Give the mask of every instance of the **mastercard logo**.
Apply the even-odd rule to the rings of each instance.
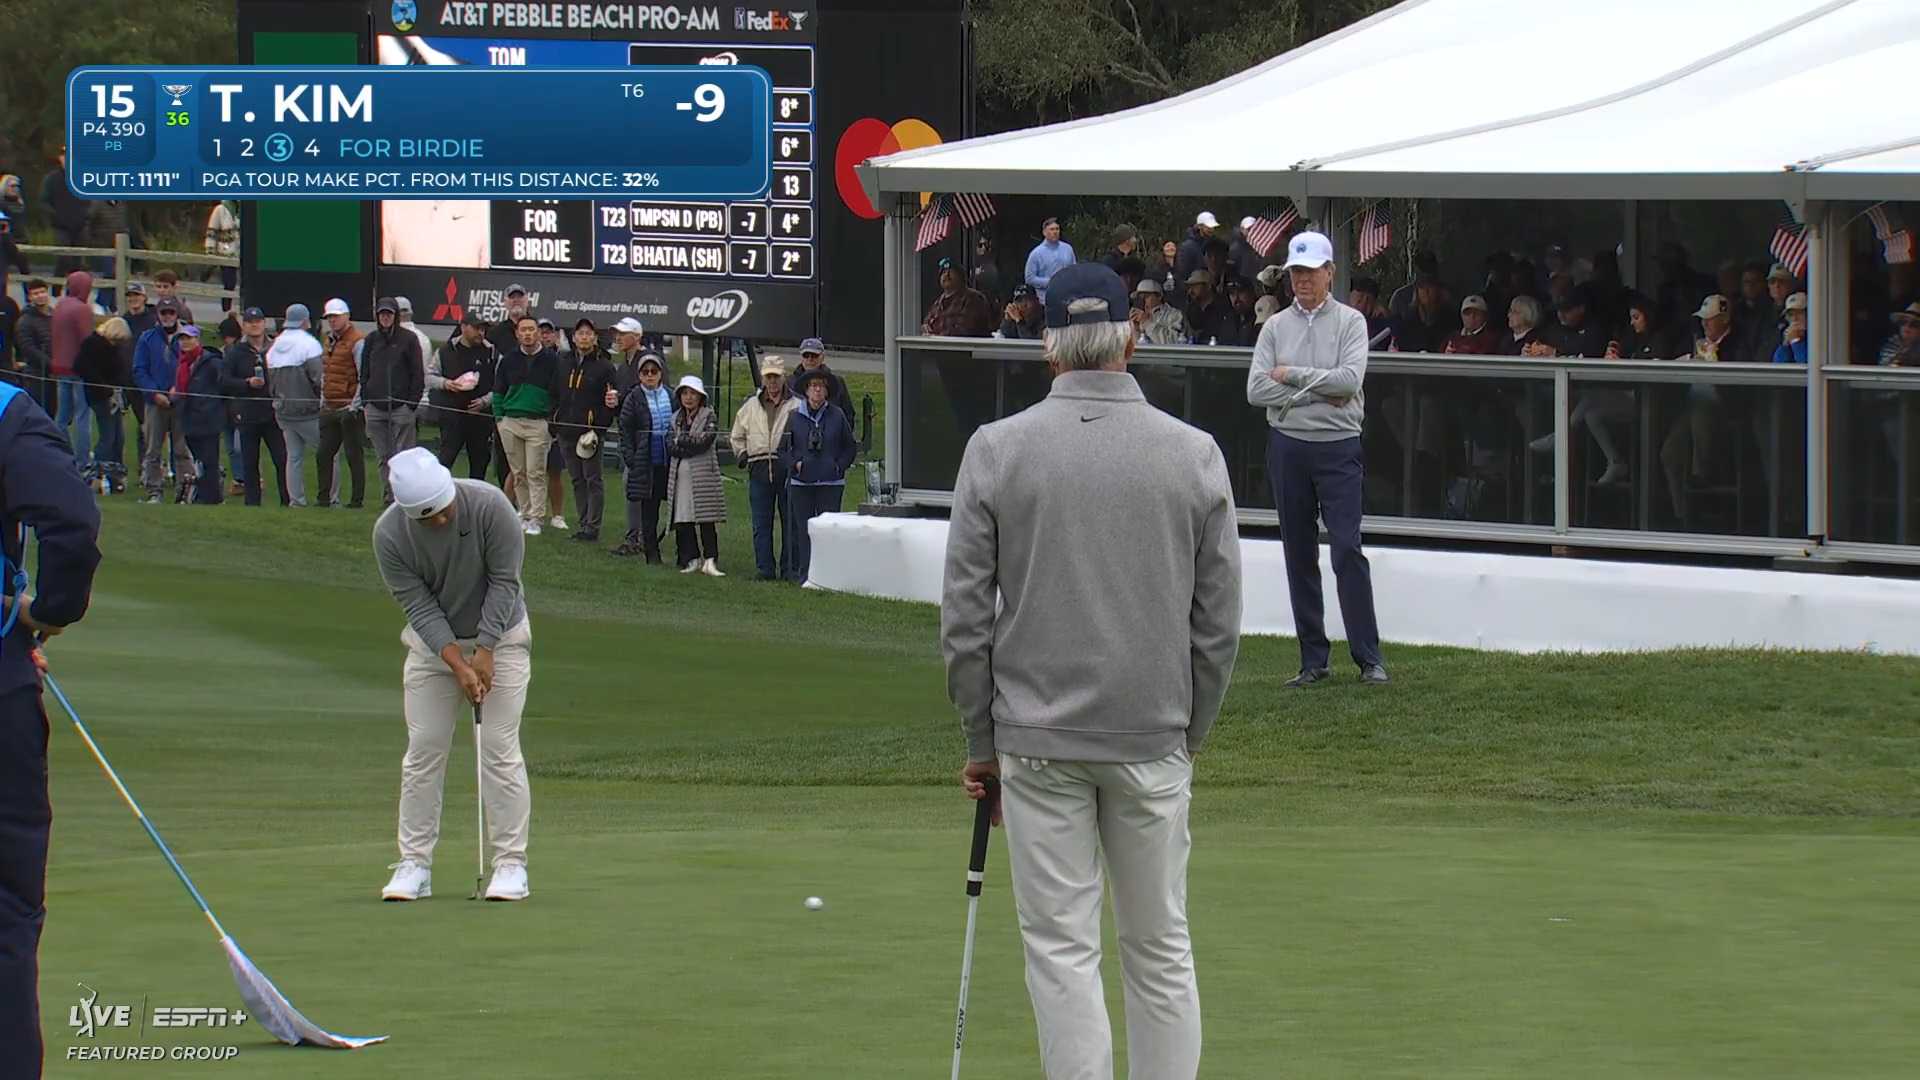
[[[838,140],[835,157],[835,176],[838,193],[849,210],[860,217],[876,220],[883,217],[883,212],[868,199],[854,171],[854,167],[868,159],[912,149],[938,145],[944,141],[934,128],[922,120],[909,118],[890,125],[875,118],[863,118],[850,125]],[[929,196],[922,193],[922,204]]]

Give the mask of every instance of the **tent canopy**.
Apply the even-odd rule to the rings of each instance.
[[[1474,198],[1920,198],[1920,112],[1912,107],[1911,72],[1920,69],[1920,2],[1899,0],[1406,0],[1387,11],[1220,82],[1171,99],[1114,114],[899,153],[865,163],[859,173],[870,194],[932,190],[1028,194],[1375,196]]]

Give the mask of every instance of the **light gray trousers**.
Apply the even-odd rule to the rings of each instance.
[[[1129,1074],[1132,1080],[1195,1080],[1202,1045],[1199,997],[1186,913],[1192,761],[1184,750],[1157,761],[1122,764],[1044,761],[1000,754],[1001,796],[1015,898],[1026,954],[1026,976],[1047,1080],[1112,1080],[1114,1051],[1101,974],[1101,916],[1103,883],[1111,883],[1125,1005]]]

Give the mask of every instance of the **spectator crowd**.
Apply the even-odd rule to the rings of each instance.
[[[1577,258],[1559,244],[1532,253],[1495,251],[1472,272],[1446,273],[1433,250],[1415,250],[1407,279],[1390,289],[1373,277],[1349,275],[1342,299],[1364,317],[1370,351],[1420,355],[1797,364],[1808,363],[1809,297],[1796,269],[1770,258],[1728,259],[1709,272],[1696,268],[1686,247],[1669,242],[1656,249],[1645,288],[1629,287],[1614,248]],[[1099,260],[1118,274],[1131,294],[1131,322],[1138,345],[1253,347],[1269,319],[1295,305],[1291,281],[1281,268],[1287,246],[1284,235],[1264,251],[1253,216],[1229,231],[1211,211],[1199,213],[1182,236],[1151,245],[1132,224],[1115,225]],[[1025,340],[1041,337],[1047,282],[1078,257],[1049,217],[1008,295],[990,242],[978,245],[972,278],[950,259],[940,259],[940,287],[922,323],[923,334]],[[1705,382],[1688,385],[1676,415],[1657,415],[1653,443],[1675,518],[1688,517],[1688,492],[1707,486],[1719,459],[1716,445],[1737,437],[1768,446],[1767,422],[1738,391]],[[1544,454],[1553,450],[1552,425],[1522,393],[1463,385],[1458,388],[1399,392],[1385,399],[1389,433],[1421,456],[1436,452],[1441,427],[1484,429],[1487,413],[1504,414],[1527,449]],[[1855,271],[1849,362],[1895,367],[1920,366],[1920,285],[1911,263],[1879,269],[1869,257]],[[1626,389],[1596,388],[1577,392],[1568,422],[1599,450],[1595,486],[1612,487],[1632,481],[1623,433],[1643,403]],[[1467,516],[1470,491],[1450,495],[1449,516]],[[1487,440],[1469,434],[1469,458],[1485,454]]]
[[[429,437],[449,468],[465,455],[469,477],[497,481],[514,503],[527,536],[566,530],[583,545],[600,542],[604,525],[608,458],[623,472],[624,532],[610,553],[659,565],[667,531],[672,531],[680,571],[721,577],[718,528],[727,515],[718,420],[701,377],[688,374],[669,387],[666,361],[638,321],[627,317],[604,329],[586,317],[565,328],[532,312],[526,288],[509,287],[504,318],[490,323],[472,312],[438,345],[418,324],[407,297],[380,298],[364,331],[344,298],[326,300],[317,323],[307,304],[292,304],[277,321],[256,305],[229,312],[212,328],[202,328],[170,271],[125,286],[125,309],[111,314],[94,302],[92,273],[75,268],[59,285],[36,277],[25,281],[26,309],[10,314],[0,342],[0,371],[30,394],[66,434],[83,476],[105,497],[133,491],[144,503],[216,504],[235,497],[254,507],[267,502],[266,464],[272,467],[274,496],[281,507],[364,507],[376,479],[383,506],[394,501],[387,462]],[[809,522],[843,507],[846,478],[857,452],[850,393],[818,337],[802,341],[792,370],[782,356],[760,355],[756,391],[732,420],[728,445],[748,484],[756,576],[804,583],[810,566]],[[569,528],[565,507],[570,488],[576,527]],[[125,436],[134,433],[131,476]]]

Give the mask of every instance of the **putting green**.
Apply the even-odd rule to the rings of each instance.
[[[126,1065],[65,1061],[69,1046],[238,1046],[234,1061],[140,1064],[141,1076],[907,1077],[945,1074],[965,907],[962,889],[969,809],[948,780],[960,757],[927,610],[634,567],[555,538],[530,557],[537,674],[524,730],[535,799],[528,903],[474,904],[471,743],[456,739],[432,901],[381,905],[404,734],[398,717],[399,615],[363,563],[368,516],[115,505],[108,508],[108,564],[89,620],[55,645],[56,671],[98,738],[236,938],[297,1005],[324,1027],[393,1040],[357,1053],[278,1048],[254,1023],[217,1031],[137,1031],[145,1007],[238,1004],[213,936],[56,712],[53,762],[56,820],[42,976],[49,1077],[91,1077]],[[1292,662],[1290,642],[1249,642],[1216,746],[1200,759],[1191,895],[1205,1019],[1204,1077],[1898,1077],[1920,1060],[1920,954],[1911,898],[1920,893],[1920,763],[1912,720],[1919,664],[1881,658],[1714,653],[1641,658],[1489,657],[1453,650],[1394,649],[1397,685],[1377,694],[1345,683],[1283,699],[1273,687]],[[1039,1075],[1002,849],[991,853],[968,1032],[967,1075]],[[83,984],[133,1009],[136,1027],[78,1039],[66,1021]],[[745,542],[736,523],[723,542],[737,571]]]

